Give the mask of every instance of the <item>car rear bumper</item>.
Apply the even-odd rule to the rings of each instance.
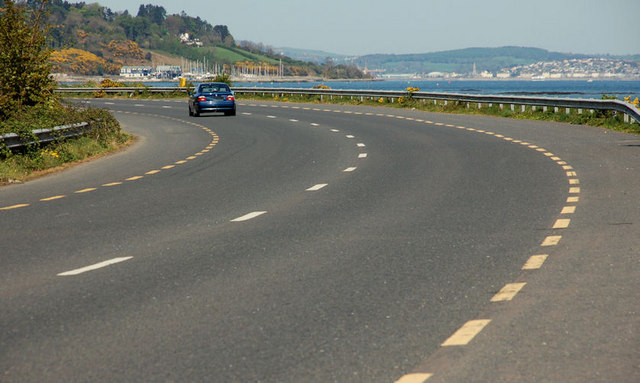
[[[216,112],[231,111],[235,109],[235,102],[201,102],[197,104],[197,109],[201,112]]]

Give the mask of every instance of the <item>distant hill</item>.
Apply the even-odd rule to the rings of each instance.
[[[143,65],[176,63],[189,60],[208,70],[215,69],[248,74],[274,75],[281,70],[283,75],[310,76],[321,76],[327,78],[361,78],[365,75],[359,70],[345,66],[310,63],[282,56],[259,44],[248,42],[237,43],[226,25],[212,25],[205,20],[185,14],[168,14],[162,6],[141,5],[136,16],[132,16],[126,11],[114,11],[97,3],[88,4],[84,2],[71,3],[64,0],[51,0],[48,4],[50,31],[48,42],[53,49],[52,62],[56,72],[91,75],[118,74],[122,65]]]
[[[344,62],[356,57],[358,56],[350,56],[328,52],[320,50],[314,50],[286,47],[282,47],[278,48],[274,48],[274,50],[294,59],[321,64],[325,64],[328,58],[332,60],[336,63]]]
[[[475,63],[477,72],[486,71],[495,72],[503,68],[526,65],[542,61],[557,61],[584,58],[588,55],[552,52],[538,48],[514,47],[501,47],[499,48],[471,48],[420,54],[372,54],[358,57],[355,62],[360,68],[377,69],[384,69],[388,73],[417,73],[446,72],[467,73],[472,72]]]

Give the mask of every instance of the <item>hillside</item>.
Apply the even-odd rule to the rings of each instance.
[[[94,75],[117,74],[123,65],[150,65],[169,64],[166,60],[174,64],[191,61],[206,71],[223,70],[229,73],[262,74],[302,75],[321,76],[328,78],[360,78],[364,76],[363,72],[345,66],[323,65],[296,60],[279,55],[259,44],[246,43],[238,45],[226,25],[213,25],[199,17],[193,17],[184,13],[169,15],[163,7],[152,5],[141,5],[137,14],[133,16],[126,12],[114,11],[97,3],[73,3],[63,0],[53,0],[48,5],[50,30],[49,43],[54,50],[52,61],[56,72],[72,74],[90,74]]]
[[[501,47],[499,48],[471,48],[420,54],[403,54],[399,55],[389,54],[379,54],[360,56],[355,62],[359,67],[371,69],[384,69],[388,73],[415,73],[446,72],[469,73],[473,71],[474,63],[478,72],[483,71],[496,72],[504,68],[527,65],[543,61],[560,61],[564,60],[586,58],[586,55],[558,53],[536,48],[512,47]]]

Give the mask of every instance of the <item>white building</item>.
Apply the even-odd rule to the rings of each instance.
[[[146,77],[150,76],[153,70],[152,66],[122,66],[120,70],[120,76],[125,77]]]

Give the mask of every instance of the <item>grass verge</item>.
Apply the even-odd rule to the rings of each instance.
[[[567,113],[563,107],[557,113],[552,106],[545,110],[541,107],[526,106],[524,111],[519,104],[512,110],[510,104],[484,104],[449,101],[419,100],[411,98],[402,98],[397,99],[381,98],[376,99],[345,96],[330,96],[291,95],[282,94],[278,95],[256,93],[238,95],[238,99],[246,100],[290,102],[297,103],[379,106],[417,110],[438,113],[443,113],[473,115],[485,115],[498,117],[558,122],[580,125],[589,125],[627,133],[640,134],[640,125],[636,123],[630,123],[624,122],[622,114],[609,111],[595,111],[572,109]]]
[[[93,128],[91,133],[80,137],[68,139],[62,139],[46,144],[32,144],[17,150],[10,150],[5,147],[0,147],[0,185],[11,183],[17,183],[62,169],[76,163],[103,156],[127,146],[133,142],[133,136],[121,130],[119,122],[106,110],[92,108],[81,110],[68,105],[59,104],[56,108],[33,107],[24,110],[7,121],[0,122],[0,135],[8,133],[16,133],[24,137],[30,137],[31,131],[35,129],[44,128],[48,129],[56,126],[85,121],[91,124]]]

